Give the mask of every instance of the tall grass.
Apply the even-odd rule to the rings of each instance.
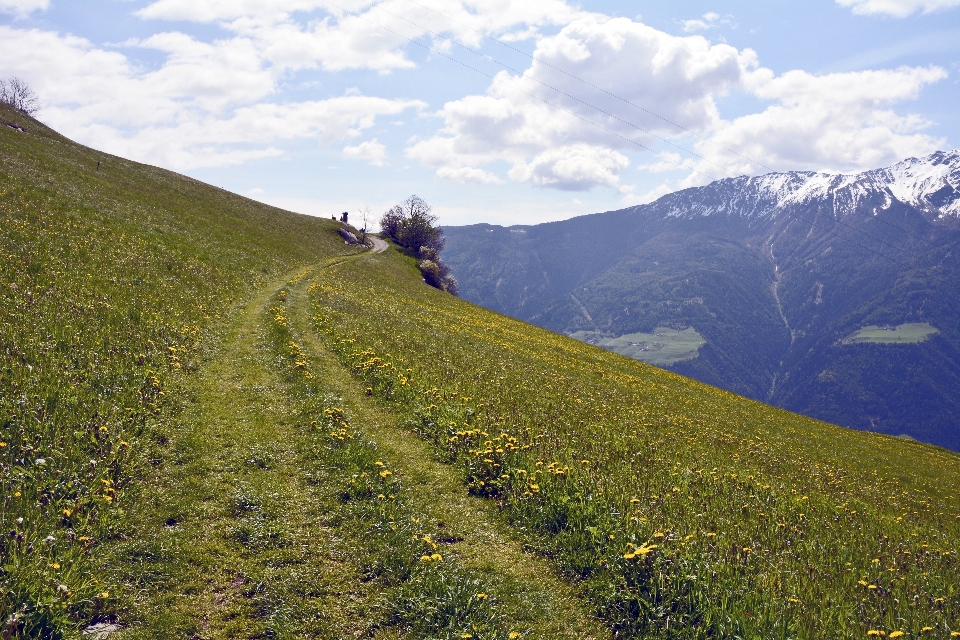
[[[423,517],[410,505],[400,479],[378,455],[378,447],[349,418],[341,400],[326,393],[324,382],[314,375],[309,357],[297,340],[288,323],[288,288],[280,290],[270,310],[270,335],[288,384],[288,394],[296,399],[297,412],[309,435],[303,458],[319,484],[323,482],[325,492],[336,492],[339,503],[334,524],[340,532],[349,532],[365,581],[376,581],[383,595],[368,620],[371,630],[383,627],[395,628],[406,637],[441,640],[472,638],[479,640],[508,640],[525,636],[500,610],[494,591],[481,576],[460,566],[456,551],[437,540]]]
[[[175,397],[179,380],[194,370],[205,349],[215,343],[220,321],[233,305],[265,281],[300,264],[345,250],[330,223],[282,212],[168,172],[102,154],[67,141],[28,117],[1,106],[3,119],[21,124],[25,133],[0,125],[0,532],[0,635],[6,637],[60,637],[91,621],[110,619],[132,595],[118,592],[106,541],[129,533],[125,495],[139,465],[150,464],[151,449],[180,401]]]
[[[877,435],[846,430],[769,407],[523,324],[432,291],[419,282],[412,264],[388,255],[381,259],[343,265],[321,276],[311,287],[315,324],[320,334],[376,395],[402,411],[409,427],[433,443],[437,454],[458,467],[468,490],[498,501],[504,516],[534,549],[553,559],[558,569],[576,580],[618,637],[710,638],[715,637],[772,638],[960,636],[960,456],[937,448]]]

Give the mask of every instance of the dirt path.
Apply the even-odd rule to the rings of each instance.
[[[388,249],[389,245],[386,241],[374,236],[366,236],[371,240],[372,244],[372,249],[371,253],[381,253]]]
[[[365,395],[361,386],[328,350],[311,328],[307,290],[312,278],[305,278],[290,291],[291,326],[297,333],[300,341],[314,359],[315,373],[332,388],[352,414],[352,423],[361,429],[378,444],[384,460],[402,479],[410,500],[421,517],[432,522],[438,538],[454,542],[448,547],[465,567],[482,572],[499,590],[519,592],[529,607],[525,612],[512,612],[514,616],[523,616],[533,629],[530,637],[549,639],[571,638],[584,639],[611,637],[602,625],[588,615],[570,585],[557,578],[545,561],[538,556],[525,552],[498,517],[496,507],[492,501],[471,497],[450,466],[436,461],[428,444],[412,433],[397,427],[398,417]]]
[[[309,486],[300,465],[294,407],[273,365],[274,356],[265,339],[266,310],[274,293],[297,273],[292,273],[253,297],[224,339],[219,355],[205,366],[169,445],[170,462],[148,483],[153,512],[164,525],[141,545],[157,556],[157,570],[166,575],[166,584],[140,605],[146,625],[134,627],[116,637],[212,639],[270,637],[292,626],[308,637],[345,637],[361,631],[371,595],[345,554],[330,523],[331,500]]]
[[[150,535],[131,543],[126,553],[142,559],[138,574],[157,580],[152,586],[131,582],[129,589],[144,592],[137,601],[141,621],[111,638],[191,638],[195,640],[266,637],[396,637],[391,629],[372,629],[378,594],[351,557],[349,532],[337,529],[337,497],[310,483],[301,455],[304,433],[297,423],[296,403],[274,365],[277,357],[267,340],[268,309],[277,291],[304,270],[300,268],[258,293],[237,317],[216,358],[205,366],[164,455],[169,461],[157,468],[155,477],[145,480],[144,515]],[[525,638],[605,638],[610,634],[586,613],[570,586],[557,578],[543,560],[525,552],[499,521],[492,503],[469,497],[449,467],[434,461],[428,446],[412,434],[396,428],[397,417],[377,405],[310,330],[306,289],[312,277],[303,277],[290,290],[291,326],[312,360],[315,374],[329,391],[341,397],[354,425],[376,442],[386,462],[402,477],[413,507],[449,546],[448,552],[468,568],[482,573],[507,602],[523,603],[505,613],[531,632]],[[313,267],[314,274],[350,259],[366,259],[380,247]]]

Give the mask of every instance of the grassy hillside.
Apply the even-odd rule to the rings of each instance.
[[[960,632],[960,563],[960,455],[896,438],[842,429],[767,406],[530,326],[435,293],[418,283],[413,266],[396,259],[391,269],[372,269],[360,260],[337,268],[311,286],[318,330],[375,394],[405,413],[409,427],[433,443],[436,454],[458,468],[469,491],[492,498],[530,546],[551,559],[559,571],[582,584],[583,592],[620,637],[787,637],[948,636]]]
[[[176,394],[182,380],[196,369],[204,353],[216,345],[223,321],[232,306],[268,281],[300,264],[345,251],[331,224],[268,207],[178,175],[90,150],[67,140],[33,120],[0,105],[0,119],[22,125],[24,132],[0,124],[0,373],[0,520],[5,534],[0,542],[0,618],[7,634],[44,635],[115,611],[118,595],[104,571],[110,553],[105,542],[129,531],[126,521],[136,507],[124,498],[153,455],[150,450],[183,399]]]
[[[912,438],[960,451],[960,260],[960,221],[949,215],[938,217],[894,200],[877,191],[861,198],[812,199],[771,214],[772,201],[757,210],[738,188],[730,188],[737,178],[677,192],[648,205],[518,229],[481,225],[447,228],[446,259],[460,281],[464,299],[564,334],[601,333],[612,340],[663,326],[697,331],[707,341],[694,358],[661,364],[674,372],[834,424]],[[927,339],[871,342],[847,340],[858,330],[871,326],[928,325],[932,331]]]
[[[107,632],[112,639],[317,637],[440,638],[603,638],[605,630],[543,560],[526,553],[497,516],[494,504],[468,496],[447,466],[433,461],[421,440],[396,428],[397,415],[378,409],[311,334],[303,306],[309,275],[365,253],[345,247],[334,223],[280,211],[168,172],[115,158],[72,143],[27,117],[4,109],[0,118],[23,127],[23,132],[0,124],[0,241],[2,245],[0,346],[0,633],[5,638],[77,638]]]
[[[332,223],[278,211],[174,174],[92,152],[15,113],[2,112],[26,132],[0,126],[0,199],[2,248],[0,342],[0,613],[4,637],[77,637],[88,624],[113,625],[110,638],[534,638],[672,637],[676,638],[951,637],[960,634],[960,455],[906,440],[850,431],[781,411],[473,306],[425,285],[414,262],[394,250],[377,255],[345,248]]]

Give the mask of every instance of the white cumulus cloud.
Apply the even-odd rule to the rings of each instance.
[[[730,16],[724,17],[715,12],[709,12],[704,14],[698,19],[682,20],[681,24],[684,31],[690,33],[712,29],[723,25],[733,27],[737,26],[733,21]]]
[[[960,0],[836,0],[841,6],[850,7],[854,13],[864,15],[887,15],[901,18],[906,17],[918,11],[925,14],[960,6]]]
[[[34,11],[41,10],[46,10],[49,6],[49,0],[0,0],[0,12],[11,13],[17,17],[22,18],[27,16]]]
[[[502,180],[492,173],[482,169],[471,167],[442,167],[437,170],[436,175],[441,178],[447,179],[462,183],[493,184],[501,184]]]
[[[367,160],[370,165],[375,166],[383,166],[383,161],[387,155],[386,146],[379,143],[375,138],[371,140],[363,142],[355,146],[345,146],[342,153],[345,158],[354,159]]]
[[[416,4],[400,0],[385,0],[379,3],[368,0],[350,0],[338,3],[344,10],[319,0],[157,0],[136,13],[143,19],[184,20],[202,23],[216,23],[240,37],[254,39],[266,58],[279,67],[294,69],[318,67],[327,70],[372,69],[384,72],[415,67],[404,51],[409,39],[430,36],[429,32],[441,33],[471,46],[480,45],[483,34],[505,36],[509,38],[531,37],[541,25],[564,24],[579,12],[562,0],[536,0],[522,3],[509,0],[453,1],[430,0]]]
[[[251,44],[238,39],[208,44],[178,33],[161,33],[133,44],[166,52],[168,56],[161,67],[147,71],[131,63],[121,52],[102,50],[85,39],[38,30],[26,30],[0,25],[0,56],[10,73],[23,77],[36,91],[42,103],[44,121],[71,137],[115,154],[176,169],[231,165],[283,154],[276,144],[287,139],[316,138],[322,145],[357,136],[374,125],[377,117],[425,107],[425,102],[358,95],[347,95],[321,100],[279,104],[269,101],[278,80],[260,64]]]
[[[518,182],[529,182],[538,186],[573,191],[585,190],[598,185],[619,188],[619,173],[629,165],[629,159],[621,153],[598,145],[577,144],[572,146],[552,149],[540,153],[530,162],[518,162],[509,172],[510,178]]]
[[[817,76],[804,71],[792,71],[776,77],[766,69],[754,74],[747,85],[755,95],[773,103],[763,111],[720,123],[707,140],[697,143],[697,151],[706,159],[696,165],[703,174],[691,174],[686,184],[702,183],[710,177],[764,173],[770,169],[781,170],[807,169],[842,172],[863,170],[889,164],[905,157],[923,155],[936,149],[943,141],[921,133],[930,123],[916,115],[900,115],[891,109],[894,104],[917,97],[923,87],[946,78],[946,71],[937,67],[903,67],[898,69],[840,73]]]
[[[655,136],[673,136],[678,129],[653,113],[663,114],[674,122],[694,131],[709,131],[721,121],[714,98],[739,85],[756,64],[756,54],[723,44],[713,45],[700,36],[677,37],[624,18],[611,19],[597,15],[583,15],[562,29],[557,35],[538,40],[534,61],[522,77],[502,72],[490,86],[486,95],[472,95],[447,103],[440,112],[446,126],[435,136],[411,144],[406,153],[427,165],[437,167],[479,166],[500,159],[512,163],[511,180],[560,189],[587,189],[594,186],[619,187],[619,172],[627,166],[626,152],[636,152],[657,142]],[[587,104],[602,108],[602,114]],[[642,105],[645,111],[627,103]]]

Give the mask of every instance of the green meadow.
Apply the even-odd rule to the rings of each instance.
[[[481,309],[424,284],[415,261],[392,247],[381,254],[343,244],[336,223],[283,212],[175,174],[95,152],[5,108],[1,116],[26,132],[0,126],[0,425],[0,619],[4,638],[74,638],[93,628],[110,630],[110,638],[798,638],[960,637],[960,455],[916,442],[835,427],[712,388],[627,357]],[[657,330],[656,342],[696,345],[697,337]]]
[[[581,331],[570,334],[572,338],[595,345],[636,360],[659,366],[665,366],[697,357],[698,351],[706,342],[698,332],[691,327],[679,330],[668,327],[657,326],[652,333],[633,333],[611,338],[599,332]]]
[[[876,344],[904,344],[919,343],[936,334],[940,331],[928,323],[907,323],[893,327],[883,327],[872,325],[864,327],[843,340],[845,344],[867,343]]]

